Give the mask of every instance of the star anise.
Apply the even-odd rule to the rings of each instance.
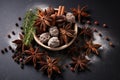
[[[77,16],[78,21],[80,22],[81,18],[82,17],[86,17],[91,16],[89,14],[85,12],[85,9],[88,7],[85,6],[81,8],[79,4],[77,9],[75,8],[71,8],[72,11],[75,16]]]
[[[71,24],[68,24],[66,25],[61,28],[60,29],[60,36],[61,34],[60,39],[64,41],[66,45],[68,42],[68,38],[73,38],[74,36],[75,31],[72,29],[71,28]]]
[[[83,27],[81,30],[80,35],[88,36],[88,37],[92,38],[93,37],[93,33],[91,28],[87,27]]]
[[[55,11],[53,7],[49,6],[46,10],[45,8],[47,15],[49,15],[50,16],[55,13]]]
[[[25,59],[25,64],[31,61],[33,62],[34,66],[34,68],[36,68],[36,64],[38,60],[42,60],[43,55],[46,55],[43,53],[38,52],[38,48],[35,48],[35,49],[32,47],[31,46],[29,50],[25,50],[24,52],[29,56],[26,58]]]
[[[88,55],[92,52],[98,55],[99,54],[98,49],[99,48],[102,46],[99,44],[92,44],[94,43],[90,40],[91,41],[87,41],[84,47],[86,50],[86,55]]]
[[[35,23],[35,26],[39,27],[40,31],[46,31],[47,27],[47,26],[51,26],[52,18],[48,15],[47,14],[46,9],[45,11],[39,10],[38,11],[38,15],[37,13],[38,18]]]
[[[17,39],[13,41],[11,41],[17,45],[16,50],[22,52],[24,51],[24,47],[25,47],[23,43],[23,38],[25,37],[21,34],[19,34],[20,39]]]
[[[74,72],[76,70],[82,69],[80,70],[85,70],[83,69],[87,68],[87,65],[90,60],[86,59],[87,58],[83,55],[79,55],[78,57],[72,57],[72,61],[74,62],[70,63],[73,65]]]
[[[43,65],[40,70],[45,71],[43,70],[47,70],[48,76],[50,78],[52,76],[53,72],[54,71],[60,74],[61,72],[58,66],[59,59],[57,58],[54,59],[48,56],[47,55],[46,61],[44,61],[38,62],[42,65]]]

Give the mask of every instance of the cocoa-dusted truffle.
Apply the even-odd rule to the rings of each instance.
[[[47,43],[50,38],[50,35],[47,31],[46,33],[42,33],[39,38],[39,40],[43,43]]]
[[[54,37],[57,37],[59,35],[59,31],[57,27],[55,26],[54,26],[50,28],[49,31],[50,35]]]
[[[49,47],[53,47],[54,48],[59,46],[60,45],[60,41],[59,41],[58,37],[53,37],[49,39],[48,44]]]
[[[73,13],[69,12],[66,14],[66,18],[68,22],[75,23],[75,15],[74,17]]]

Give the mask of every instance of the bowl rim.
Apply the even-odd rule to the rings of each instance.
[[[77,23],[74,24],[74,28],[75,34],[74,32],[74,37],[69,43],[59,47],[53,48],[46,45],[41,42],[40,41],[36,35],[35,34],[34,32],[33,34],[34,40],[41,46],[49,50],[53,51],[57,51],[62,50],[70,46],[75,40],[77,36],[78,31],[78,27]]]

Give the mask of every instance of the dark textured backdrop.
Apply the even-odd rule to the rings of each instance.
[[[9,45],[12,45],[11,41],[16,38],[16,36],[12,36],[12,39],[8,39],[7,36],[7,34],[11,34],[11,31],[15,31],[17,35],[20,31],[21,30],[15,27],[15,23],[18,22],[19,24],[18,17],[19,16],[23,16],[26,10],[35,5],[39,4],[44,7],[46,5],[50,5],[54,7],[61,5],[65,5],[67,9],[70,7],[77,7],[77,6],[79,3],[83,5],[88,5],[88,9],[90,9],[92,16],[93,19],[100,21],[101,24],[104,23],[108,24],[110,28],[106,30],[109,35],[110,36],[111,36],[113,42],[116,46],[115,49],[110,48],[107,52],[105,56],[102,57],[100,61],[93,64],[90,67],[91,72],[89,72],[89,71],[78,74],[73,73],[68,70],[66,70],[63,74],[64,76],[60,79],[55,79],[58,80],[120,80],[120,54],[119,50],[120,48],[119,44],[120,38],[119,33],[120,25],[120,13],[119,2],[118,2],[114,0],[0,0],[0,49],[3,49]],[[37,72],[34,68],[29,66],[25,66],[25,68],[23,71],[19,66],[19,65],[14,62],[11,57],[12,55],[12,54],[9,50],[9,52],[4,54],[0,54],[0,80],[50,80],[40,72]]]

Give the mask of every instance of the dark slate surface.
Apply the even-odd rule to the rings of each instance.
[[[116,46],[114,49],[112,48],[107,49],[107,50],[102,56],[99,61],[93,62],[91,66],[90,64],[90,70],[92,71],[81,72],[80,74],[72,73],[71,71],[67,70],[64,72],[63,73],[63,77],[57,78],[54,80],[120,80],[120,56],[120,48],[119,44],[120,39],[119,32],[120,27],[119,23],[120,13],[119,3],[117,1],[113,0],[0,0],[0,50],[4,49],[4,48],[9,46],[7,45],[14,45],[10,42],[13,40],[17,38],[20,31],[20,29],[15,27],[15,23],[17,22],[21,25],[21,21],[20,23],[17,18],[20,16],[22,16],[23,17],[25,12],[30,8],[40,4],[40,6],[44,6],[43,7],[51,5],[51,6],[56,7],[60,5],[65,5],[67,9],[70,7],[77,7],[78,4],[87,5],[91,12],[93,20],[94,19],[100,21],[101,24],[104,23],[108,24],[110,28],[105,30],[105,31],[101,29],[101,33],[103,31],[106,35],[110,36],[112,41]],[[9,52],[4,54],[0,54],[0,80],[49,80],[47,77],[40,72],[37,72],[33,67],[29,66],[25,66],[25,68],[26,69],[22,70],[19,65],[14,62],[11,56],[14,54],[12,53],[9,50]],[[16,36],[13,36],[11,32],[15,30]],[[10,39],[7,38],[7,35],[10,34],[12,38]]]

